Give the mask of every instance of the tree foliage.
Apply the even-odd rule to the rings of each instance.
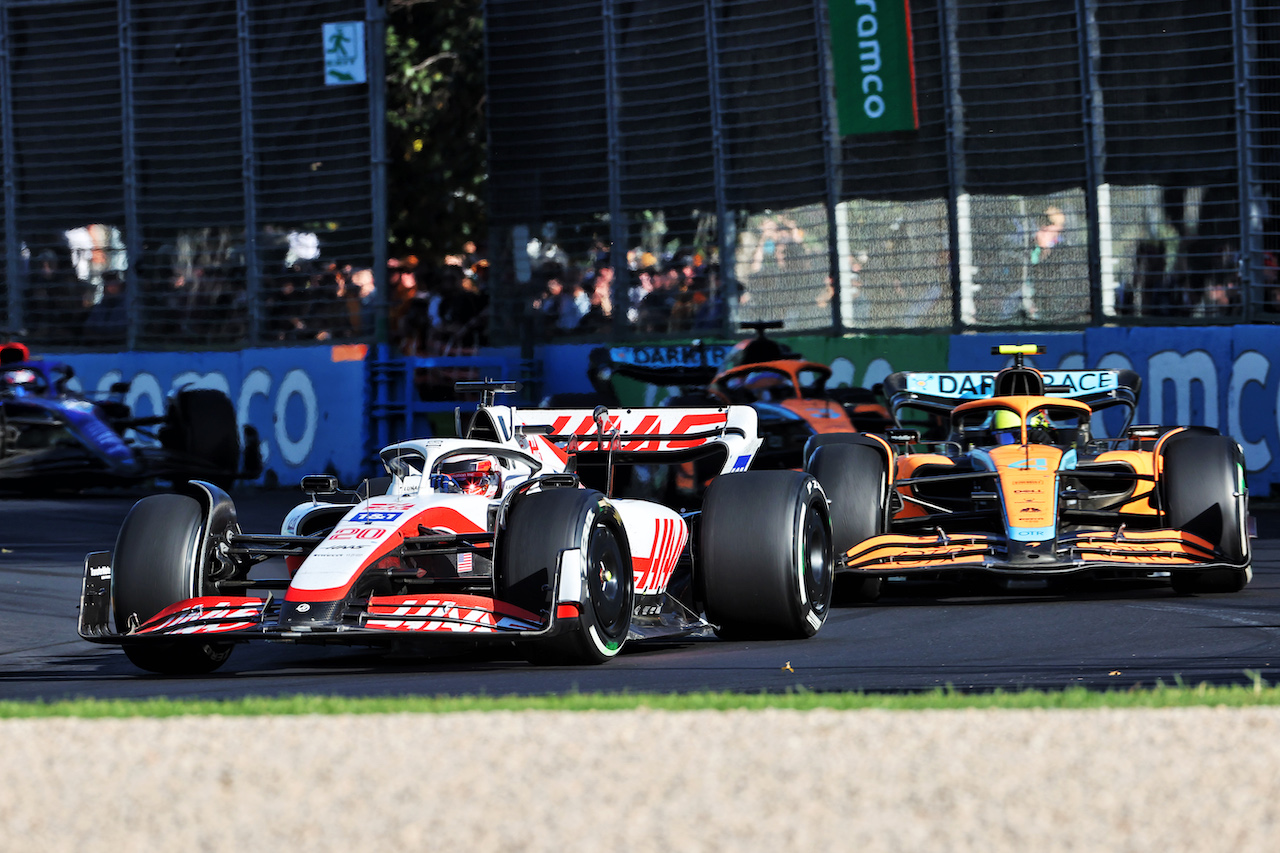
[[[484,242],[486,230],[485,185],[487,174],[483,22],[480,0],[389,0],[387,7],[387,73],[389,228],[392,254],[416,254],[422,261],[437,262],[446,254],[459,252],[466,241]]]

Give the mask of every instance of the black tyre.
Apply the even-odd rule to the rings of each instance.
[[[1213,569],[1202,572],[1172,572],[1172,583],[1176,592],[1184,593],[1239,592],[1251,578],[1251,553],[1247,530],[1247,513],[1242,454],[1230,436],[1193,434],[1172,438],[1164,449],[1161,490],[1166,526],[1199,536],[1212,544],[1222,560],[1240,566]]]
[[[181,472],[188,478],[207,479],[224,488],[228,488],[240,468],[240,448],[235,409],[230,399],[220,391],[212,389],[190,389],[177,393],[167,412],[167,421],[159,434],[164,448],[189,458],[193,463],[191,471]]]
[[[831,603],[833,570],[832,532],[825,495],[815,478],[797,471],[751,471],[717,477],[708,488],[703,508],[700,538],[700,575],[707,616],[721,636],[734,638],[809,637],[816,633],[825,621]]]
[[[498,598],[535,613],[547,613],[554,603],[556,568],[562,551],[577,550],[587,569],[581,613],[566,632],[528,645],[523,649],[534,662],[563,664],[602,663],[618,655],[629,634],[633,604],[633,573],[628,543],[620,517],[599,491],[559,488],[522,496],[512,505],[505,530],[500,534],[495,561],[495,585]]]
[[[204,513],[198,501],[184,495],[160,494],[141,499],[129,512],[118,535],[113,556],[113,591],[116,628],[122,635],[174,603],[204,594],[203,574],[198,564],[204,530]],[[173,639],[124,644],[124,652],[134,664],[148,671],[165,674],[200,674],[213,671],[223,664],[231,652],[232,644],[195,639]]]
[[[843,443],[824,443],[814,449],[805,469],[818,480],[831,503],[830,510],[837,567],[843,566],[843,558],[851,548],[874,536],[882,534],[887,529],[887,464],[883,454],[875,447],[863,444]],[[883,587],[883,578],[865,577],[856,573],[842,572],[837,568],[835,596],[839,603],[870,602],[879,598]]]

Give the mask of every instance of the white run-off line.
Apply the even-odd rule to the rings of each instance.
[[[87,851],[401,850],[428,851],[951,851],[1275,851],[1280,840],[1280,708],[1058,711],[946,711],[516,712],[335,716],[0,720],[0,851]]]
[[[1128,606],[1133,609],[1156,611],[1163,613],[1177,613],[1201,617],[1259,629],[1280,628],[1280,612],[1256,610],[1220,610],[1184,605],[1162,604],[1133,604]]]

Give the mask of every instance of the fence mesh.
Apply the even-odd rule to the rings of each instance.
[[[4,146],[3,323],[38,346],[199,348],[329,340],[374,333],[372,262],[375,221],[368,84],[326,85],[325,53],[363,51],[365,45],[324,43],[324,23],[367,23],[364,0],[189,2],[166,0],[84,0],[80,2],[5,0],[0,2]]]
[[[921,0],[907,4],[917,128],[841,137],[836,122],[834,59],[874,65],[872,6],[854,3],[858,36],[832,35],[833,0],[488,0],[485,7],[490,147],[490,342],[528,344],[549,338],[732,334],[740,320],[783,320],[791,330],[833,332],[989,328],[1071,328],[1095,323],[1266,323],[1280,318],[1280,9],[1261,0]],[[324,85],[324,23],[364,22],[369,57],[382,34],[377,0],[192,0],[0,0],[0,135],[5,207],[0,230],[0,328],[25,327],[35,345],[156,348],[305,342],[372,335],[382,318],[372,260],[385,229],[371,85]],[[408,301],[389,317],[394,333]]]
[[[840,138],[832,129],[829,51],[854,52],[865,65],[866,44],[831,41],[827,0],[658,0],[541,6],[492,0],[485,6],[489,33],[494,245],[513,260],[495,271],[495,295],[514,334],[522,315],[536,313],[542,334],[636,335],[687,331],[679,299],[662,301],[676,316],[665,325],[619,309],[580,326],[581,310],[605,287],[615,303],[675,270],[668,284],[708,305],[694,328],[730,331],[737,320],[781,320],[796,331],[1078,327],[1091,324],[1269,321],[1275,319],[1280,232],[1276,208],[1279,11],[1256,0],[1079,0],[1064,5],[1053,0],[914,0],[909,11],[918,128]],[[589,59],[590,74],[545,86],[526,61],[532,49],[539,67]],[[576,185],[571,201],[528,189],[546,184],[545,172]],[[548,140],[548,115],[573,116],[581,134]],[[535,44],[533,21],[544,31],[562,26],[572,35]],[[561,234],[550,253],[539,234]],[[875,23],[858,20],[859,34],[874,34]],[[625,257],[607,255],[610,243],[628,249]],[[558,109],[539,98],[553,91]]]

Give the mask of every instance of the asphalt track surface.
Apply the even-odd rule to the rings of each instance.
[[[110,548],[126,511],[142,493],[118,493],[69,498],[0,500],[0,699],[191,697],[208,699],[305,694],[354,696],[555,694],[568,691],[597,692],[782,691],[798,688],[820,691],[918,691],[949,685],[962,690],[1087,687],[1120,689],[1163,682],[1249,683],[1254,671],[1270,683],[1280,680],[1280,510],[1255,506],[1259,538],[1254,541],[1254,581],[1239,595],[1178,596],[1165,585],[1096,586],[1066,594],[980,594],[960,588],[890,586],[876,605],[837,607],[816,638],[789,642],[727,642],[711,639],[630,647],[613,662],[595,667],[536,667],[506,654],[459,652],[387,656],[356,647],[243,644],[217,673],[195,679],[146,675],[132,666],[118,648],[84,642],[75,633],[84,553]],[[243,530],[275,533],[286,510],[301,500],[297,491],[239,491],[235,496]]]

